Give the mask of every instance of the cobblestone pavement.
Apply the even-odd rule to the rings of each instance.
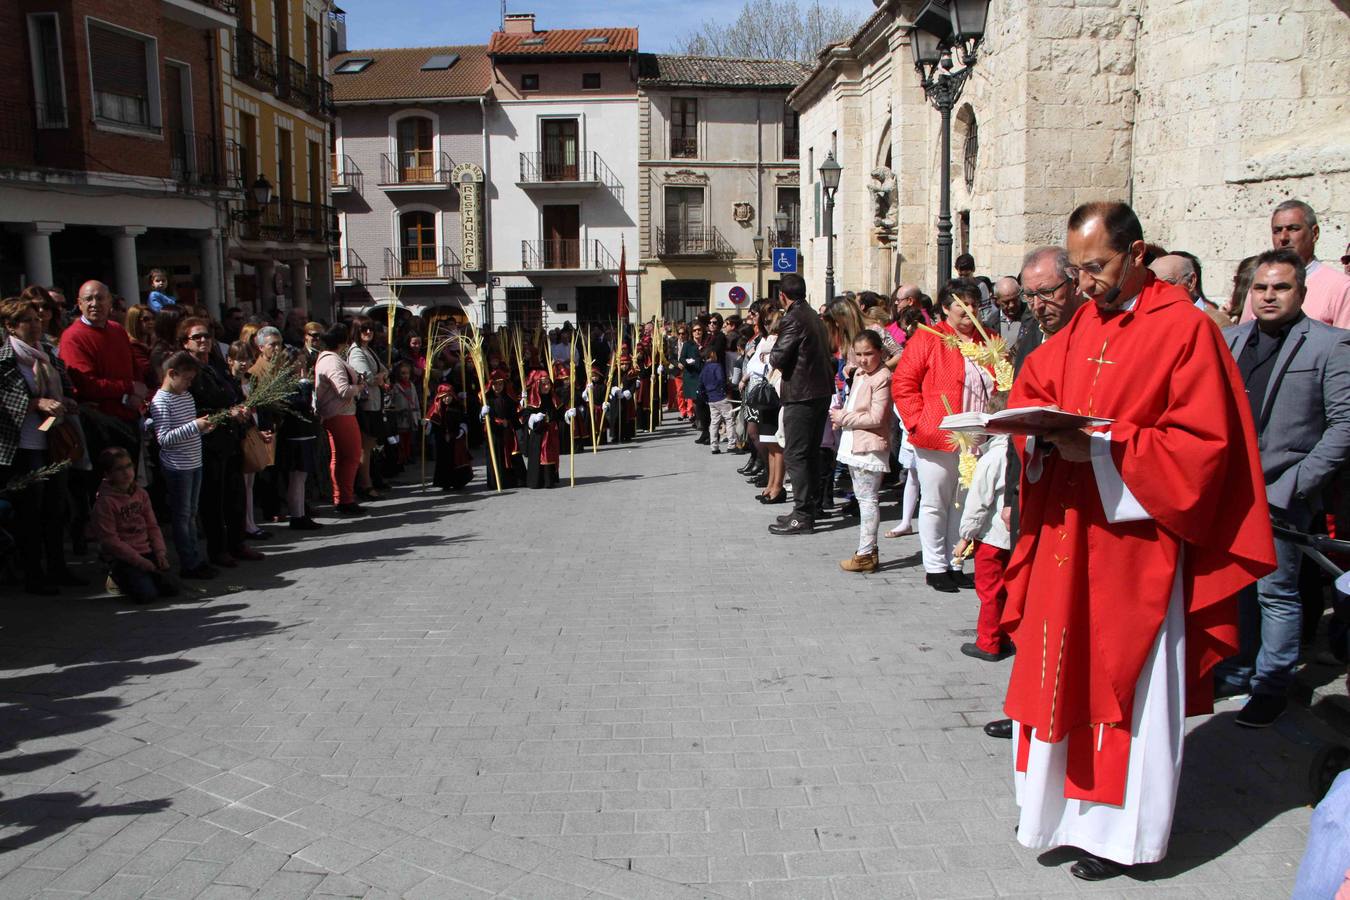
[[[378,517],[341,523],[296,543],[284,529],[268,544],[269,560],[231,573],[237,585],[201,600],[133,610],[103,597],[54,603],[7,598],[1,614],[0,896],[216,898],[333,896],[455,898],[907,898],[1080,895],[1274,898],[1287,895],[1307,836],[1306,775],[1320,725],[1302,710],[1266,733],[1244,733],[1231,724],[1234,707],[1193,723],[1172,851],[1167,862],[1097,886],[1070,878],[1064,851],[1039,855],[1016,845],[1008,743],[987,739],[978,727],[998,713],[1008,664],[977,664],[956,650],[973,633],[974,595],[941,596],[924,589],[914,538],[885,542],[882,573],[848,577],[834,565],[854,547],[852,522],[809,537],[771,538],[731,456],[712,457],[675,427],[635,445],[581,456],[576,489],[443,498],[406,487],[375,506]]]

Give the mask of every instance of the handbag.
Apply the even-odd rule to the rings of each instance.
[[[249,426],[245,431],[241,440],[243,458],[241,466],[243,474],[253,474],[261,471],[274,464],[275,458],[275,443],[264,440],[260,431],[256,426]]]
[[[56,424],[47,431],[46,461],[51,465],[64,462],[75,463],[84,456],[84,446],[80,431],[73,421],[65,420]]]
[[[758,415],[777,410],[782,405],[776,390],[767,378],[756,378],[747,390],[744,401],[747,406]]]

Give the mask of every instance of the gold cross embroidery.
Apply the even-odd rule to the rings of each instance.
[[[1091,363],[1096,363],[1096,369],[1094,373],[1094,378],[1089,392],[1088,409],[1087,415],[1094,415],[1094,404],[1095,390],[1103,365],[1114,365],[1116,363],[1105,358],[1105,353],[1109,341],[1105,341],[1097,358],[1088,358],[1087,361]]]

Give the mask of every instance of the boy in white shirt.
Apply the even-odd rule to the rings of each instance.
[[[954,559],[959,563],[974,544],[975,586],[980,605],[977,623],[977,640],[961,645],[962,654],[984,661],[995,662],[1006,658],[1014,652],[1000,625],[1006,594],[1004,571],[1010,557],[1010,535],[1001,515],[1006,484],[1008,435],[995,435],[985,442],[967,495],[959,529],[961,539],[954,549]],[[1002,405],[992,401],[987,411],[1002,409]]]

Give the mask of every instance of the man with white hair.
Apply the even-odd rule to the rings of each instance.
[[[1306,294],[1303,304],[1303,311],[1308,317],[1342,329],[1350,329],[1350,276],[1320,262],[1315,255],[1315,246],[1320,234],[1317,216],[1312,207],[1303,201],[1292,199],[1280,203],[1273,212],[1271,222],[1272,245],[1274,249],[1289,247],[1295,250],[1304,262],[1306,274]],[[1250,298],[1243,298],[1242,322],[1252,321],[1254,314]]]

